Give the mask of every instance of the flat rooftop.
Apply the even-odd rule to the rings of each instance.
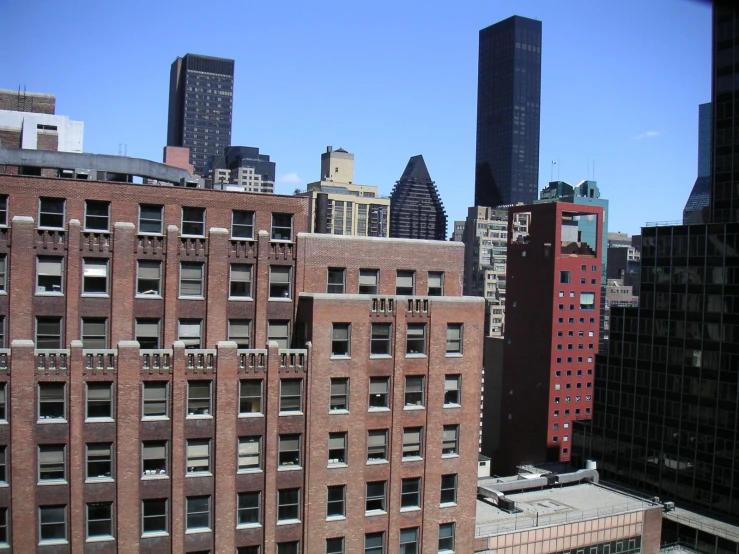
[[[504,495],[506,498],[515,502],[515,506],[519,511],[512,513],[507,512],[486,500],[477,500],[476,519],[476,537],[490,536],[533,528],[598,518],[614,514],[640,511],[657,505],[651,502],[592,483],[582,483],[576,485],[548,488]]]
[[[681,524],[708,531],[710,533],[732,541],[739,542],[739,527],[731,524],[678,507],[664,513],[664,518],[674,521]]]

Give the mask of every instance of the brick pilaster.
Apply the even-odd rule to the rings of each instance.
[[[170,529],[172,552],[184,552],[185,522],[186,513],[185,482],[185,428],[187,393],[187,383],[186,372],[187,362],[184,343],[180,341],[175,341],[173,347],[172,410],[172,434],[169,448],[171,493],[170,502]]]
[[[279,399],[280,389],[280,371],[279,350],[277,342],[273,341],[268,344],[268,351],[265,390],[266,402],[265,413],[266,419],[263,449],[264,453],[263,461],[265,473],[264,496],[264,535],[265,545],[275,545],[277,514],[277,474],[278,440]],[[260,242],[262,237],[260,231]]]
[[[114,225],[113,250],[113,257],[110,266],[112,316],[111,321],[111,344],[114,345],[121,341],[129,341],[134,338],[132,306],[131,298],[135,295],[136,266],[135,259],[135,227],[133,223],[119,222]]]
[[[178,253],[179,249],[179,228],[175,225],[169,225],[166,232],[167,236],[166,240],[167,244],[166,256],[162,276],[164,283],[164,316],[162,337],[163,341],[163,348],[171,348],[171,346],[178,337],[178,323],[177,310],[179,290],[179,274],[180,270]]]
[[[227,338],[227,328],[228,322],[226,317],[227,309],[227,300],[229,293],[229,254],[230,248],[229,231],[224,228],[210,228],[209,245],[207,291],[206,295],[207,309],[206,336],[205,347],[214,348],[217,342]]]
[[[78,340],[72,340],[70,347],[69,378],[68,382],[69,392],[68,396],[69,400],[68,414],[69,422],[68,467],[70,488],[69,527],[69,533],[71,552],[75,554],[83,554],[86,534],[85,529],[86,518],[84,497],[85,467],[85,450],[84,431],[85,409],[86,399],[84,373],[85,362],[82,350],[82,342]]]
[[[82,280],[80,247],[81,227],[80,220],[72,219],[68,221],[67,236],[67,254],[64,267],[64,282],[65,300],[69,316],[64,319],[65,331],[63,344],[68,344],[80,338],[80,329],[79,306]]]
[[[24,340],[31,340],[35,339],[33,315],[33,296],[35,289],[35,256],[31,254],[35,251],[35,224],[33,218],[22,216],[14,216],[11,223],[11,233],[12,247],[10,251],[10,265],[8,275],[8,292],[10,313],[12,314],[12,325],[8,325],[8,344],[17,339]]]
[[[264,230],[260,230],[258,234],[256,263],[252,280],[255,315],[255,323],[252,327],[254,336],[252,344],[260,348],[267,342],[267,308],[269,293],[269,259],[270,245],[268,232]]]

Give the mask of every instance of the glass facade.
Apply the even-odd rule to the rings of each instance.
[[[400,238],[434,240],[446,240],[447,216],[436,187],[430,176],[422,155],[411,157],[400,179],[396,184],[391,194],[390,217],[390,238]]]
[[[518,203],[530,204],[537,198],[538,186],[541,81],[541,52],[542,22],[518,16],[514,16],[480,31],[479,40],[475,205],[492,207]]]

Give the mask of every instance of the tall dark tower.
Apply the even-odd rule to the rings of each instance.
[[[435,240],[446,240],[447,217],[436,187],[430,176],[422,155],[418,155],[410,158],[404,172],[392,191],[390,210],[390,237]]]
[[[519,203],[530,204],[537,200],[538,184],[540,120],[542,23],[538,21],[518,16],[514,16],[479,31],[477,128],[475,188],[475,206],[495,206]]]
[[[225,148],[231,145],[232,112],[234,81],[234,60],[191,54],[187,54],[183,57],[178,57],[171,66],[167,145],[190,148],[189,163],[193,165],[196,174],[202,175],[205,164],[210,156],[222,154]]]

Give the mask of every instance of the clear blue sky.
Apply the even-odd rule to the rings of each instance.
[[[0,56],[0,88],[26,87],[28,91],[54,93],[57,98],[57,113],[85,122],[84,148],[86,152],[118,154],[121,142],[130,156],[159,160],[166,140],[169,68],[175,58],[189,52],[236,59],[232,144],[257,146],[277,163],[277,192],[287,194],[320,176],[320,155],[328,144],[355,153],[355,182],[379,186],[381,194],[389,194],[411,155],[422,154],[441,194],[451,222],[463,218],[474,197],[475,134],[478,30],[516,13],[543,21],[541,129],[539,189],[548,182],[553,160],[559,161],[553,175],[574,184],[588,177],[589,160],[595,160],[595,178],[611,206],[610,229],[634,233],[647,221],[678,220],[697,173],[697,105],[710,100],[710,5],[692,0],[488,0],[453,2],[358,0],[336,2],[221,0],[217,2],[72,0],[0,0],[0,19],[3,23],[3,50]]]

